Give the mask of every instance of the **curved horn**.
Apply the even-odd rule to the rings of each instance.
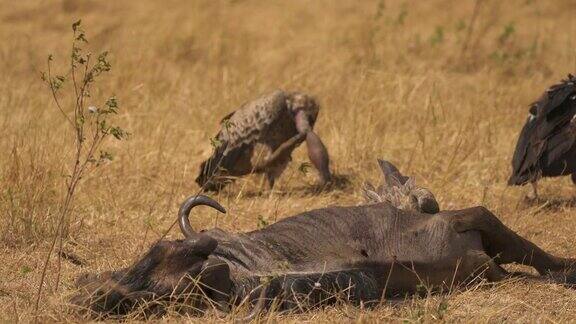
[[[190,224],[189,215],[192,209],[196,206],[200,205],[204,205],[209,206],[223,213],[226,213],[226,210],[219,203],[212,199],[206,196],[202,195],[195,195],[187,198],[182,204],[179,210],[178,217],[179,226],[182,232],[187,239],[191,239],[196,240],[200,238],[200,235],[193,230]]]

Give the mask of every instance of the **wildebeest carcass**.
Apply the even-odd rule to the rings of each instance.
[[[332,178],[329,169],[329,159],[326,147],[313,129],[319,113],[319,105],[313,97],[303,93],[277,90],[245,104],[224,118],[221,123],[221,128],[214,142],[216,147],[212,156],[201,164],[200,170],[196,182],[208,190],[217,190],[224,186],[228,177],[243,176],[252,173],[264,173],[271,189],[275,181],[285,169],[291,158],[291,152],[305,140],[310,160],[319,173],[321,186],[325,184]]]
[[[567,79],[549,88],[536,102],[531,105],[528,118],[519,136],[512,162],[513,169],[512,174],[508,181],[508,185],[523,185],[529,182],[533,188],[531,198],[537,198],[537,191],[536,182],[542,177],[552,177],[566,175],[571,175],[572,180],[576,185],[576,78],[569,74]]]
[[[417,210],[429,209],[432,197],[427,190],[413,186],[410,191],[413,203],[396,206],[390,204],[402,200],[382,198],[383,202],[374,202],[375,190],[366,197],[370,203],[362,206],[332,207],[309,211],[282,220],[265,228],[246,233],[229,233],[217,228],[200,232],[193,231],[187,216],[195,205],[207,205],[224,212],[218,203],[205,196],[189,197],[179,210],[179,225],[186,239],[158,242],[132,267],[98,275],[88,275],[79,280],[79,292],[72,302],[97,315],[124,315],[137,307],[155,313],[164,312],[166,305],[178,304],[181,311],[211,308],[223,313],[244,301],[254,305],[248,319],[252,318],[264,309],[273,308],[278,311],[303,310],[338,301],[338,293],[343,292],[346,300],[367,304],[391,297],[400,297],[418,292],[423,286],[435,291],[447,290],[481,279],[496,282],[511,275],[500,265],[511,263],[533,266],[541,274],[530,279],[572,284],[575,280],[576,260],[551,255],[509,229],[484,206],[426,214]],[[384,186],[410,181],[388,162],[381,161],[387,182]]]

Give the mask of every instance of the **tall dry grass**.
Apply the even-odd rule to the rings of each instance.
[[[527,107],[546,87],[576,69],[574,1],[489,0],[379,1],[175,1],[33,1],[3,2],[0,12],[0,190],[0,320],[10,322],[31,320],[42,263],[55,230],[59,207],[66,190],[63,178],[73,154],[72,133],[56,109],[40,77],[47,54],[54,54],[58,62],[65,62],[69,51],[72,21],[82,18],[92,52],[110,50],[113,72],[103,79],[94,97],[114,93],[123,107],[116,121],[133,134],[128,142],[108,144],[116,159],[86,176],[78,191],[72,213],[71,234],[63,249],[86,264],[80,267],[64,259],[61,270],[62,284],[56,292],[57,259],[48,264],[47,288],[39,311],[42,321],[70,321],[79,320],[63,311],[75,277],[85,271],[101,271],[127,265],[171,227],[179,201],[199,189],[194,182],[199,163],[211,153],[209,138],[215,134],[220,118],[244,102],[275,88],[296,89],[315,94],[323,105],[317,129],[330,150],[333,170],[352,179],[345,189],[315,195],[306,190],[315,180],[314,173],[303,175],[297,167],[306,160],[304,149],[296,150],[294,162],[280,180],[275,191],[260,193],[260,178],[250,177],[239,181],[217,197],[230,212],[224,217],[207,210],[199,210],[192,223],[199,228],[218,226],[231,231],[244,231],[311,208],[360,202],[360,183],[377,176],[375,158],[388,158],[436,194],[443,208],[459,208],[483,204],[499,215],[506,224],[551,252],[574,256],[574,188],[568,179],[543,180],[541,193],[550,201],[531,206],[523,202],[524,189],[505,187],[515,138],[526,116]],[[379,320],[438,321],[563,321],[572,319],[576,306],[576,292],[557,286],[511,282],[491,287],[479,287],[448,295],[410,300],[397,306],[385,305],[371,311],[342,306],[280,319],[290,321],[375,321]],[[170,314],[162,321],[183,321],[187,319]],[[181,237],[174,229],[167,237]],[[278,320],[276,313],[266,319]]]

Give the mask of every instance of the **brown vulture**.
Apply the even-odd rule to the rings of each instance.
[[[215,148],[212,156],[202,163],[196,182],[205,189],[216,191],[222,188],[230,177],[236,177],[254,173],[264,173],[271,189],[275,181],[285,169],[291,158],[292,151],[304,141],[306,141],[309,157],[313,165],[319,172],[321,186],[325,184],[331,179],[327,149],[313,130],[319,111],[319,105],[313,97],[299,92],[289,92],[277,90],[244,104],[240,108],[226,116],[221,122],[221,128],[213,142]]]
[[[576,185],[576,78],[569,74],[567,79],[551,87],[534,103],[530,107],[528,118],[519,136],[512,162],[513,170],[512,174],[508,181],[508,185],[523,185],[530,182],[533,189],[532,198],[537,198],[536,182],[542,177],[552,177],[566,175],[571,175],[572,180]]]

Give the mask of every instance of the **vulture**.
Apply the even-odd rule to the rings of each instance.
[[[529,198],[538,198],[536,182],[542,177],[552,177],[570,175],[572,180],[576,185],[576,78],[570,74],[568,78],[552,86],[535,102],[530,106],[528,118],[519,136],[512,161],[512,174],[508,181],[508,185],[523,185],[529,182],[532,186],[532,193]]]
[[[309,95],[299,92],[289,92],[281,90],[277,90],[244,104],[240,108],[223,118],[221,122],[221,129],[213,140],[214,152],[207,160],[202,163],[196,182],[206,190],[213,191],[218,191],[232,178],[254,173],[261,173],[265,174],[269,187],[273,188],[275,181],[285,169],[290,161],[292,151],[306,140],[309,159],[318,171],[321,185],[327,184],[331,179],[331,174],[329,170],[329,159],[327,149],[317,134],[313,131],[318,115],[320,107],[316,99]]]

